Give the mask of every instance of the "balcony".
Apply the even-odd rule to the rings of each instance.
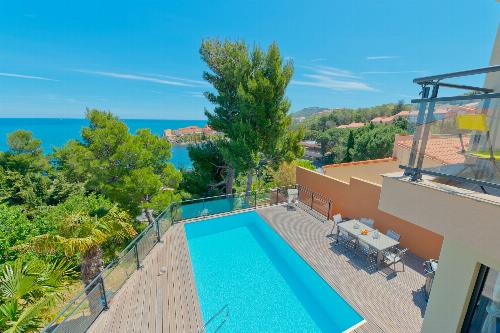
[[[414,106],[408,118],[411,136],[397,140],[395,144],[408,147],[408,154],[403,158],[401,167],[412,181],[426,181],[444,189],[455,191],[460,194],[495,201],[500,197],[500,95],[491,89],[444,83],[443,79],[460,77],[477,74],[491,74],[500,71],[500,65],[486,68],[417,79],[413,82],[422,85],[422,99],[411,100]],[[465,94],[448,97],[437,97],[440,87],[461,89],[471,92]],[[431,86],[433,93],[429,96]]]

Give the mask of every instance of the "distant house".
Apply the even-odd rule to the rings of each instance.
[[[315,141],[311,140],[304,140],[306,141],[302,141],[299,143],[303,148],[304,146],[305,150],[304,157],[308,159],[312,159],[321,157],[322,156],[321,151],[321,145]]]
[[[204,127],[192,126],[176,129],[165,129],[163,132],[163,137],[167,139],[172,142],[176,142],[177,143],[187,138],[197,137],[204,135],[208,137],[213,135],[217,135],[220,133],[210,128],[208,125]]]
[[[360,123],[354,122],[353,122],[352,123],[345,125],[341,125],[336,127],[339,128],[357,128],[362,127],[366,124],[359,122]]]
[[[386,117],[380,116],[382,117],[377,117],[372,119],[370,122],[376,124],[389,124],[393,122],[396,118],[394,116],[390,116]]]

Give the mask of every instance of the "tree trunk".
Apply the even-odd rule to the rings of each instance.
[[[247,179],[245,195],[246,201],[248,204],[250,201],[250,196],[252,187],[253,177],[254,170],[252,169],[250,169],[247,174]]]
[[[89,307],[90,310],[93,315],[101,311],[104,302],[102,298],[103,296],[101,290],[100,281],[95,282],[90,285],[93,280],[103,269],[103,258],[102,260],[103,253],[102,248],[98,245],[92,247],[81,255],[81,277],[83,282],[87,288],[86,293],[88,297]]]
[[[152,210],[148,208],[145,208],[144,211],[147,219],[149,223],[150,224],[154,223],[154,218],[152,214]]]
[[[231,195],[232,193],[234,179],[235,175],[235,171],[233,167],[228,167],[227,171],[226,186],[226,195]]]

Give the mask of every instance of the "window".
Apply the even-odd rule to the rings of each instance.
[[[500,333],[500,275],[498,271],[483,265],[480,270],[476,284],[463,325],[462,332],[465,333]]]

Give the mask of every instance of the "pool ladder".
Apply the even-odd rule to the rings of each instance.
[[[207,329],[211,323],[215,322],[215,319],[221,317],[222,315],[222,319],[218,326],[216,326],[214,330],[209,332],[218,332],[218,331],[225,323],[229,318],[229,306],[230,305],[226,304],[213,315],[203,326],[199,331],[199,333],[208,333]]]

